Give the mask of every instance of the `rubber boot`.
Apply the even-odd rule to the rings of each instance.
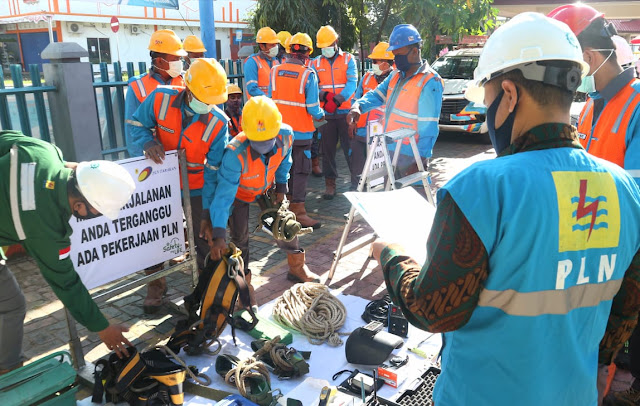
[[[310,271],[305,262],[305,251],[300,249],[300,252],[292,253],[288,253],[288,258],[289,271],[287,275],[287,279],[292,281],[301,282],[320,282],[320,277]]]
[[[335,197],[336,193],[336,179],[334,178],[325,178],[325,193],[323,194],[323,198],[327,200],[331,200]]]
[[[315,177],[321,177],[322,175],[322,171],[320,167],[320,161],[318,157],[311,159],[312,165],[312,175]]]
[[[289,208],[296,216],[297,221],[304,227],[312,227],[313,229],[317,229],[321,227],[321,223],[317,220],[315,220],[308,216],[305,206],[305,202],[299,202],[295,203],[291,202]]]
[[[163,277],[147,283],[147,295],[143,303],[143,310],[145,314],[154,314],[163,306],[163,298],[167,291],[166,277]],[[162,265],[161,265],[152,269],[145,270],[145,274],[148,275],[155,273],[162,269]]]

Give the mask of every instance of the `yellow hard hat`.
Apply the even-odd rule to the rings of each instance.
[[[186,85],[196,98],[203,103],[211,105],[225,103],[227,100],[227,77],[224,69],[216,59],[212,58],[200,58],[193,61],[186,73],[184,80]]]
[[[290,42],[292,37],[288,37],[290,38],[287,38],[284,45],[286,53],[290,53],[291,52],[290,47]]]
[[[370,59],[381,60],[394,60],[395,57],[391,51],[388,51],[389,45],[387,42],[380,42],[375,46],[373,50],[369,56]]]
[[[198,53],[207,51],[203,43],[196,35],[190,35],[185,38],[183,45],[184,51],[189,52]]]
[[[299,32],[292,36],[290,41],[289,44],[289,48],[296,44],[305,46],[309,48],[311,54],[312,51],[313,53],[313,45],[311,37],[308,34]]]
[[[227,91],[228,95],[235,94],[242,94],[242,90],[241,89],[238,85],[232,83],[227,85]]]
[[[326,25],[328,26],[322,26],[318,31],[316,37],[316,44],[318,48],[323,48],[331,46],[338,38],[338,35],[332,26]]]
[[[289,39],[292,35],[290,32],[286,31],[281,31],[277,33],[277,37],[280,42],[281,45],[285,46],[287,39]]]
[[[282,116],[273,100],[265,96],[257,96],[251,98],[244,106],[242,117],[242,128],[248,139],[254,141],[266,141],[272,139],[277,136],[280,130],[282,122]]]
[[[155,31],[151,36],[148,48],[150,51],[178,56],[187,56],[187,52],[183,49],[183,45],[179,37],[171,30],[166,29]]]
[[[257,31],[256,42],[259,43],[278,44],[280,42],[275,31],[269,27],[264,27]]]

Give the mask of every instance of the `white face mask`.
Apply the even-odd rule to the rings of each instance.
[[[174,78],[180,76],[182,72],[183,68],[183,64],[182,60],[174,61],[167,61],[162,58],[169,66],[169,69],[163,69],[159,67],[156,65],[154,65],[156,69],[162,70],[168,73],[170,77]]]
[[[594,76],[597,72],[609,59],[613,54],[616,50],[604,49],[594,49],[591,51],[610,51],[609,55],[597,69],[590,75],[585,76],[582,80],[581,84],[576,90],[576,91],[589,94],[596,91],[595,80]]]
[[[266,54],[270,57],[273,58],[277,56],[279,51],[279,50],[278,46],[275,46],[268,50]]]
[[[202,102],[198,100],[192,95],[192,99],[189,103],[189,107],[197,114],[207,114],[212,110],[212,106]]]
[[[330,59],[334,57],[336,52],[335,47],[329,47],[325,48],[322,48],[322,55],[327,58]]]

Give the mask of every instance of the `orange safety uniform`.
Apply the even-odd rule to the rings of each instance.
[[[284,63],[273,68],[271,79],[271,97],[278,107],[278,109],[282,115],[283,122],[291,126],[294,132],[302,132],[306,133],[315,131],[315,127],[313,123],[313,118],[307,109],[318,105],[317,103],[311,105],[307,104],[305,88],[308,76],[314,74],[313,70],[303,65],[288,63]]]
[[[293,143],[293,137],[291,132],[286,135],[279,133],[276,138],[276,145],[284,145],[277,153],[268,159],[268,167],[265,166],[260,154],[252,154],[248,139],[244,133],[241,133],[232,140],[226,147],[231,153],[236,153],[242,168],[241,176],[238,190],[235,197],[239,200],[249,203],[254,202],[257,196],[264,194],[274,183],[277,170],[282,162],[288,155]],[[245,148],[240,147],[246,144]]]
[[[160,92],[154,99],[154,111],[157,122],[156,131],[156,137],[166,151],[184,148],[186,152],[188,179],[190,189],[201,189],[204,185],[204,170],[206,157],[211,145],[222,127],[227,126],[224,113],[216,108],[216,114],[200,115],[199,119],[192,122],[183,128],[183,117],[182,98],[184,98],[184,91],[176,93]]]
[[[580,115],[577,127],[581,144],[591,154],[624,167],[626,148],[626,132],[633,114],[640,101],[640,94],[633,87],[637,80],[633,79],[621,89],[611,100],[607,102],[593,127],[594,100],[590,98],[587,102]]]
[[[318,75],[319,89],[321,91],[331,92],[335,94],[340,94],[344,89],[348,81],[347,72],[347,68],[352,57],[352,54],[340,52],[335,58],[332,65],[327,58],[321,57],[316,58],[313,62],[314,68]],[[341,110],[347,110],[351,108],[351,103],[353,99],[353,93],[350,98],[342,103],[339,108]],[[324,107],[324,102],[322,102],[322,107]]]
[[[418,101],[424,85],[435,76],[429,69],[414,75],[402,84],[395,99],[393,99],[395,89],[402,77],[397,70],[393,72],[388,86],[386,98],[388,107],[385,112],[385,124],[384,131],[387,132],[403,128],[410,128],[416,131],[415,140],[418,141],[418,123],[419,117],[418,113],[419,105]],[[409,139],[405,138],[402,144],[410,144]],[[437,118],[429,118],[429,120],[437,120]],[[393,102],[392,106],[388,103]]]
[[[357,128],[366,128],[368,121],[375,121],[380,120],[384,117],[385,105],[370,111],[364,114],[361,114],[357,124]],[[378,85],[375,75],[371,72],[366,72],[362,79],[362,95],[364,95],[371,91],[375,90]]]
[[[154,91],[160,84],[147,73],[134,80],[129,84],[139,102],[142,103],[146,97]],[[184,87],[184,82],[182,76],[177,76],[179,77],[172,78],[168,86],[180,87]]]
[[[252,59],[256,63],[258,76],[257,79],[257,86],[264,94],[268,94],[270,77],[271,67],[279,65],[279,61],[275,58],[272,62],[273,65],[271,66],[263,59],[257,54],[253,54],[245,59],[245,65],[248,60]],[[253,96],[247,91],[247,98],[249,99]],[[248,80],[246,84],[247,86],[251,84],[252,80]]]
[[[232,116],[227,113],[230,119],[229,120],[229,133],[230,137],[234,137],[238,135],[242,130],[241,119],[242,121],[242,116],[237,117],[233,116]]]

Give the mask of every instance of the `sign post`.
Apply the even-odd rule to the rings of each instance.
[[[117,34],[119,30],[120,26],[118,18],[115,16],[113,16],[110,21],[111,29],[115,34]],[[120,62],[119,41],[119,35],[116,35],[117,43],[118,62]]]

